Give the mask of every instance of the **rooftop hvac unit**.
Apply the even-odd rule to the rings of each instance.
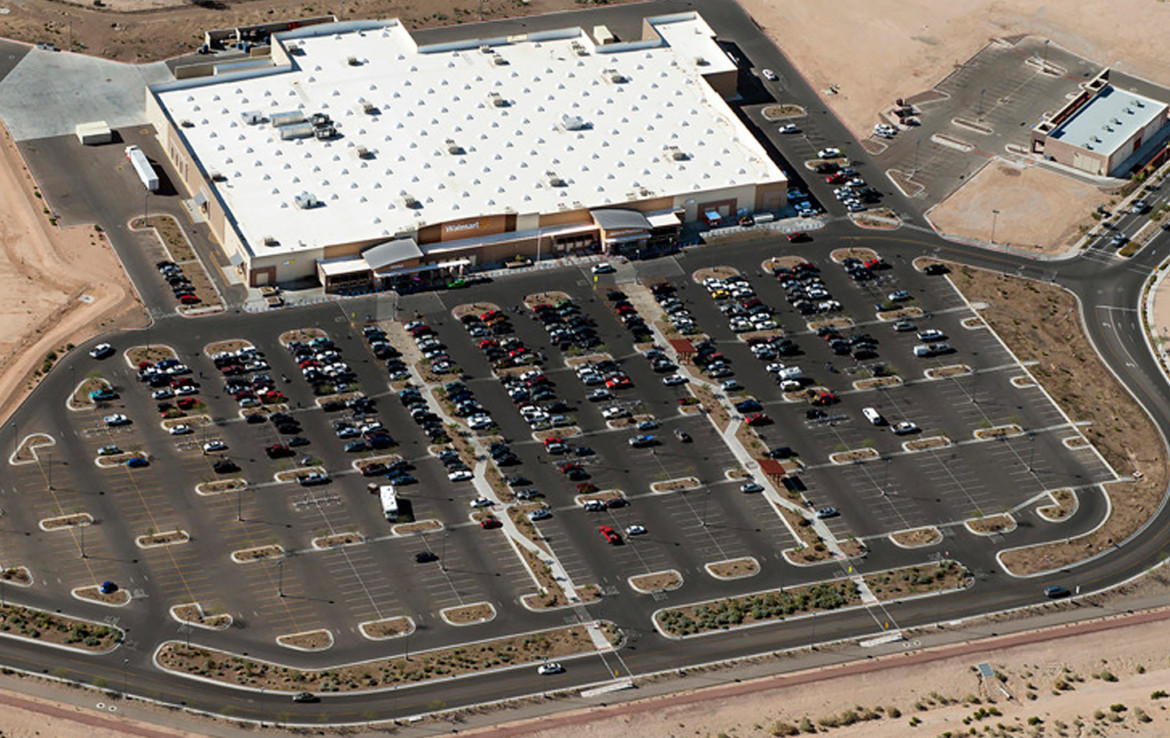
[[[209,175],[213,182],[223,182],[227,180],[226,176],[220,172],[216,171],[212,171]]]
[[[320,127],[328,125],[331,123],[331,119],[329,115],[324,113],[314,113],[308,117],[308,122],[316,127]]]
[[[550,187],[564,187],[567,183],[560,177],[553,172],[546,172],[547,180]]]
[[[324,125],[326,126],[315,127],[313,131],[314,137],[318,140],[328,140],[334,138],[337,134],[336,128],[331,125]]]
[[[363,146],[358,146],[355,151],[355,155],[360,159],[367,159],[372,158],[372,153],[367,147]]]
[[[449,154],[458,155],[465,153],[463,147],[458,144],[452,139],[446,139],[445,143]]]
[[[1134,105],[1139,108],[1144,108],[1145,106],[1144,102],[1143,101],[1139,99],[1135,99],[1134,101]]]
[[[421,203],[417,199],[407,194],[404,198],[404,204],[407,208],[416,209],[421,208]]]
[[[498,54],[494,54],[492,59],[494,64],[499,66],[506,65],[509,63],[505,58]]]
[[[372,102],[366,101],[362,101],[361,105],[362,109],[362,112],[369,115],[373,115],[379,113],[378,109]]]
[[[586,47],[578,41],[573,41],[571,44],[571,49],[579,56],[588,56],[588,51]]]
[[[279,127],[301,123],[305,121],[305,117],[303,111],[290,111],[274,113],[270,115],[269,119],[271,123],[272,127]]]
[[[196,125],[192,121],[185,119],[180,121],[180,126],[184,128],[192,128]]]
[[[562,126],[567,130],[581,130],[588,127],[586,123],[582,117],[568,114],[563,114],[561,117]]]
[[[479,48],[480,52],[486,54],[492,54],[495,52],[490,45],[481,45]]]
[[[279,245],[279,241],[275,238],[271,236],[268,236],[263,239],[263,245],[270,247],[275,247]]]
[[[509,107],[509,101],[501,96],[498,92],[490,92],[488,98],[494,107]]]
[[[682,161],[687,160],[691,157],[676,146],[667,146],[666,151],[667,155],[672,159],[676,161]]]
[[[704,67],[709,65],[708,60],[701,56],[697,56],[694,60],[695,65],[700,67]]]
[[[353,56],[349,56],[346,61],[349,66],[360,66],[361,62],[358,58]]]
[[[306,122],[282,126],[278,129],[281,140],[293,140],[313,137],[316,129],[311,123]]]
[[[612,69],[603,70],[603,76],[610,82],[616,84],[622,84],[627,82],[628,78],[616,70]]]
[[[241,113],[241,117],[244,122],[249,125],[253,125],[261,123],[263,120],[263,116],[261,112],[253,110],[249,111],[245,111]]]
[[[309,209],[315,207],[319,202],[313,194],[306,192],[302,192],[294,197],[294,202],[297,207],[303,209]]]

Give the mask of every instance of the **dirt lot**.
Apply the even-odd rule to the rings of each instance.
[[[1089,212],[1108,197],[1099,190],[1086,183],[1037,167],[1021,168],[992,161],[958,190],[929,212],[931,221],[944,233],[990,242],[993,210],[1000,211],[995,218],[995,243],[1031,253],[1058,254],[1072,247],[1081,234],[1077,226],[1090,224]]]
[[[766,0],[743,0],[743,5],[818,91],[836,83],[839,93],[824,98],[855,134],[866,134],[876,121],[877,112],[899,97],[907,97],[930,88],[993,38],[1035,33],[1050,38],[1052,42],[1081,55],[1162,84],[1170,84],[1170,60],[1163,46],[1170,20],[1157,0],[1114,0],[1105,14],[1094,0],[1065,0],[1058,4],[1042,0],[973,0],[961,3],[940,3],[935,0],[874,0],[864,3],[825,2],[777,3]]]
[[[119,263],[103,235],[92,228],[61,229],[51,224],[22,160],[6,131],[0,144],[0,294],[6,295],[0,310],[5,329],[0,345],[0,418],[4,420],[33,387],[34,373],[42,369],[49,353],[69,343],[80,344],[93,336],[116,327],[145,325],[145,315]]]

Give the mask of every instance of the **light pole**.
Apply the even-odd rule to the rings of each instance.
[[[442,541],[440,560],[440,567],[442,572],[447,572],[445,557],[448,535],[449,537],[449,531],[445,529]]]
[[[709,487],[707,487],[703,499],[703,510],[702,514],[701,527],[707,527],[707,513],[708,503],[711,491]]]
[[[278,560],[278,598],[284,598],[285,595],[283,591],[283,574],[284,558]]]
[[[242,513],[242,494],[245,487],[241,486],[237,488],[237,522],[243,522]]]
[[[1035,449],[1036,434],[1034,431],[1029,433],[1030,445],[1030,454],[1027,468],[1028,468],[1029,473],[1034,473],[1033,465]]]
[[[127,675],[129,658],[123,658],[123,689],[122,693],[124,700],[127,696],[128,686],[128,673]]]
[[[85,531],[86,525],[84,523],[79,526],[80,542],[80,558],[84,559],[87,558],[85,548]]]
[[[991,244],[995,245],[995,232],[996,228],[997,218],[1001,211],[997,209],[992,209],[992,223],[990,240]]]

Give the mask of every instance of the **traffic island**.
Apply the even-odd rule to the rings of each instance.
[[[326,550],[364,543],[366,539],[361,533],[354,531],[350,531],[313,538],[311,544],[314,549],[321,550]]]
[[[841,248],[833,250],[830,254],[830,258],[834,263],[841,264],[847,259],[856,259],[863,262],[874,261],[878,260],[879,256],[876,251],[868,248]]]
[[[954,561],[948,560],[942,562],[883,571],[863,576],[866,585],[878,600],[886,601],[931,593],[939,593],[966,588],[971,582],[971,575],[965,567]]]
[[[243,564],[272,559],[281,558],[285,553],[283,547],[277,544],[266,545],[234,551],[230,555],[232,562],[239,564]]]
[[[137,458],[148,460],[148,456],[141,452],[130,452],[96,457],[95,464],[99,469],[107,470],[124,466],[130,459]]]
[[[362,636],[370,640],[379,641],[409,636],[415,631],[416,625],[413,619],[406,615],[359,623],[359,631]]]
[[[878,208],[876,209],[848,214],[850,219],[858,227],[881,230],[894,230],[902,226],[902,221],[893,210],[886,208]]]
[[[296,342],[306,343],[319,338],[328,338],[328,334],[324,330],[309,327],[287,331],[281,334],[278,339],[281,345],[287,348],[291,343]]]
[[[94,518],[89,513],[83,512],[46,518],[39,521],[38,526],[41,530],[48,532],[58,530],[68,529],[80,526],[88,526],[94,524]]]
[[[91,654],[107,653],[115,649],[125,635],[120,629],[90,621],[16,605],[2,605],[0,609],[0,636],[15,638],[49,644],[76,651]]]
[[[246,349],[254,349],[255,347],[251,342],[244,339],[228,339],[210,343],[205,345],[202,353],[209,357],[213,357],[218,354],[229,353],[234,353]]]
[[[292,634],[280,635],[275,638],[277,644],[283,647],[302,652],[318,652],[327,650],[333,646],[334,640],[332,633],[325,629],[316,629]]]
[[[809,263],[804,257],[796,256],[782,256],[780,257],[772,257],[762,262],[761,266],[762,270],[768,273],[772,273],[783,269],[792,270],[804,264]]]
[[[718,399],[713,391],[706,386],[694,382],[687,385],[688,389],[698,401],[702,411],[706,413],[721,433],[725,431],[730,424],[730,415],[728,410]]]
[[[294,693],[310,690],[322,693],[350,693],[441,679],[498,668],[538,664],[545,661],[595,653],[597,648],[585,626],[575,625],[426,651],[413,652],[397,657],[347,664],[338,664],[314,670],[254,660],[238,654],[170,641],[156,649],[154,661],[162,669],[177,676],[187,676],[254,690]],[[615,646],[621,642],[621,632],[611,623],[602,620],[598,625],[600,632]]]
[[[195,487],[196,494],[203,496],[209,496],[222,494],[232,492],[241,492],[248,487],[247,481],[242,478],[230,478],[228,479],[206,481],[198,483]]]
[[[931,526],[916,528],[889,533],[889,539],[896,545],[902,548],[909,549],[927,547],[939,544],[943,538],[941,531],[937,527]]]
[[[313,474],[318,474],[322,475],[326,474],[326,470],[321,466],[314,465],[308,467],[278,472],[274,476],[275,481],[284,483],[295,482],[297,483]]]
[[[1033,378],[1029,375],[1020,375],[1018,376],[1012,377],[1010,381],[1013,387],[1020,389],[1034,387],[1036,384]]]
[[[973,518],[964,521],[964,525],[968,531],[975,535],[988,536],[1010,533],[1017,527],[1014,517],[1005,513],[988,516]]]
[[[629,577],[627,581],[630,587],[636,592],[643,594],[654,594],[660,592],[672,591],[680,588],[683,584],[683,578],[680,572],[673,569]]]
[[[454,318],[461,321],[464,317],[472,315],[479,317],[484,313],[500,311],[500,307],[494,303],[488,302],[463,303],[457,306],[452,309],[451,313]]]
[[[213,631],[225,630],[233,624],[233,618],[229,613],[206,614],[199,603],[188,603],[172,606],[170,610],[171,617],[180,623]]]
[[[43,433],[33,433],[24,437],[14,453],[9,458],[9,465],[19,465],[36,463],[40,461],[38,449],[51,447],[56,445],[56,440],[50,435]]]
[[[904,442],[902,445],[903,450],[907,452],[919,452],[933,450],[950,447],[953,442],[948,438],[942,435],[926,437]]]
[[[441,521],[434,519],[427,519],[420,521],[399,524],[392,526],[392,534],[396,536],[403,536],[420,535],[441,530],[445,527]]]
[[[1048,495],[1053,504],[1037,507],[1036,512],[1041,518],[1049,522],[1061,522],[1069,518],[1077,511],[1079,505],[1077,496],[1071,488],[1062,488],[1048,492]]]
[[[131,600],[130,593],[122,589],[117,589],[111,592],[102,592],[102,585],[91,585],[76,588],[71,591],[72,596],[80,600],[86,601],[112,607],[122,607],[128,605]]]
[[[981,428],[976,430],[973,434],[976,439],[981,440],[987,440],[1000,439],[1023,435],[1024,431],[1019,425],[1013,424],[1009,424],[986,428]]]
[[[570,605],[570,601],[560,584],[554,576],[550,567],[540,556],[527,547],[512,541],[513,545],[535,581],[539,589],[537,593],[522,595],[520,604],[531,610],[553,609]]]
[[[833,453],[828,457],[831,464],[841,465],[871,461],[880,458],[880,453],[876,450],[872,448],[860,448]]]
[[[658,493],[681,492],[697,489],[701,486],[700,480],[692,476],[670,479],[663,481],[653,482],[650,486],[651,492]]]
[[[91,397],[91,393],[105,390],[112,391],[113,388],[109,381],[99,376],[90,376],[78,384],[66,402],[67,409],[75,412],[95,409],[97,405],[96,401]]]
[[[5,583],[20,587],[29,587],[33,584],[33,580],[30,570],[24,566],[11,566],[0,570],[0,579]]]
[[[929,368],[924,371],[924,376],[928,379],[934,380],[948,378],[970,375],[974,373],[971,367],[965,364],[956,364],[934,368]]]
[[[187,543],[191,540],[190,535],[184,530],[176,529],[174,530],[138,536],[135,540],[136,545],[142,549],[150,549],[176,545]]]
[[[920,307],[913,306],[903,308],[880,310],[876,313],[876,319],[883,322],[890,322],[908,319],[919,318],[923,316],[924,312]]]
[[[171,346],[163,344],[150,344],[131,347],[125,350],[124,355],[127,363],[132,369],[137,370],[141,364],[155,364],[160,361],[169,360],[178,360],[178,354]]]
[[[854,381],[852,386],[857,390],[868,390],[900,386],[904,383],[902,377],[895,375],[886,375],[888,376],[872,377]]]
[[[496,610],[490,602],[479,602],[453,607],[445,608],[439,611],[440,618],[449,625],[461,627],[482,624],[494,620],[496,616]]]
[[[533,293],[525,296],[523,302],[530,310],[534,308],[538,305],[555,305],[561,302],[572,300],[567,293],[559,291],[544,291],[546,292]]]
[[[759,573],[761,567],[758,560],[754,557],[749,556],[708,563],[704,565],[705,571],[714,578],[724,581],[729,581],[752,577]]]

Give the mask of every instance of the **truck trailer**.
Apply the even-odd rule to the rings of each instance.
[[[126,146],[125,152],[127,157],[146,189],[152,192],[158,191],[159,181],[158,177],[149,161],[143,152],[136,145]]]
[[[399,514],[399,509],[396,489],[394,485],[381,485],[379,488],[379,494],[384,516],[387,521],[396,521]]]

